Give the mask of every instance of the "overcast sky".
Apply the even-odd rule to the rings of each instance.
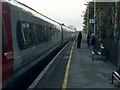
[[[80,16],[84,14],[83,13],[85,10],[86,6],[83,4],[85,4],[87,0],[17,0],[21,2],[22,2],[38,11],[39,12],[57,21],[61,23],[63,23],[68,26],[71,25],[75,26],[77,29],[78,30],[82,30],[83,28],[83,17]]]

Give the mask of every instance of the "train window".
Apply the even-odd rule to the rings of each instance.
[[[26,48],[30,48],[28,47],[32,46],[32,42],[31,33],[32,33],[30,28],[30,24],[26,22],[20,21],[18,21],[17,26],[17,37],[18,45],[21,51],[22,50]]]
[[[53,34],[53,38],[54,40],[54,34],[51,32],[53,31],[54,33],[55,30],[51,30],[54,28],[50,27],[39,25],[32,23],[22,21],[18,20],[17,25],[17,37],[18,45],[20,49],[21,50],[31,47],[34,45],[37,45],[43,42],[49,42],[47,41],[51,40],[52,36]]]
[[[48,41],[48,37],[49,39],[47,27],[45,25],[44,29],[45,29],[44,35],[44,39],[47,43]]]
[[[45,37],[46,39],[46,33],[45,26],[42,26],[42,31],[41,36],[42,34],[42,39],[45,43],[46,40]]]
[[[37,31],[36,29],[37,36],[36,34],[38,41],[38,43],[42,42],[41,38],[42,40],[41,35],[41,27],[39,26],[37,26]]]
[[[32,44],[31,33],[31,31],[29,23],[23,22],[21,25],[22,29],[21,27],[23,39],[24,40],[24,44],[28,47]]]
[[[42,33],[41,35],[42,31],[42,26],[41,25],[37,25],[33,24],[31,25],[32,27],[32,32],[33,42],[36,44],[38,44],[42,42],[43,40]]]
[[[3,54],[7,52],[7,46],[8,48],[7,43],[7,38],[6,34],[4,21],[2,21],[2,52]]]
[[[38,44],[39,41],[38,40],[37,36],[38,26],[34,24],[31,24],[32,34],[32,39],[34,44]]]
[[[43,41],[43,37],[42,32],[43,34],[42,30],[42,26],[40,24],[37,28],[37,32],[36,30],[37,34],[37,38],[39,43]]]
[[[18,45],[21,51],[22,50],[25,48],[24,40],[22,34],[21,25],[21,21],[18,21],[17,24],[17,39]]]
[[[50,30],[52,30],[52,27],[50,27]]]

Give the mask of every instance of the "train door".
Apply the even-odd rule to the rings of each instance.
[[[12,77],[13,69],[13,55],[12,40],[12,34],[11,30],[10,17],[10,9],[8,5],[6,4],[8,3],[3,3],[2,6],[2,18],[3,16],[2,25],[2,87],[4,88],[7,84],[9,82],[11,75]]]

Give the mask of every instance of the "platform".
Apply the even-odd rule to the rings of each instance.
[[[104,62],[100,60],[96,60],[92,61],[90,53],[90,49],[87,46],[85,42],[82,42],[81,48],[80,49],[76,48],[76,41],[75,41],[71,43],[62,54],[60,58],[59,56],[59,60],[56,61],[52,67],[48,70],[44,76],[38,83],[35,87],[36,88],[70,88],[117,88],[112,84],[111,83],[111,77],[113,70],[114,72],[115,66],[113,65],[108,61]]]
[[[76,48],[76,44],[75,44],[72,54],[71,62],[70,66],[68,79],[67,88],[114,88],[114,87],[111,83],[111,74],[113,71],[115,67],[109,62],[104,62],[100,60],[96,60],[92,61],[91,57],[90,50],[85,43],[82,43],[82,47],[80,49]]]

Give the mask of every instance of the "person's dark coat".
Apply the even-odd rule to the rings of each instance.
[[[80,31],[77,38],[77,48],[80,48],[81,46],[82,35]]]
[[[88,33],[87,38],[87,44],[89,47],[90,41],[90,35]]]
[[[96,44],[96,39],[94,35],[91,37],[91,45],[95,46]]]

